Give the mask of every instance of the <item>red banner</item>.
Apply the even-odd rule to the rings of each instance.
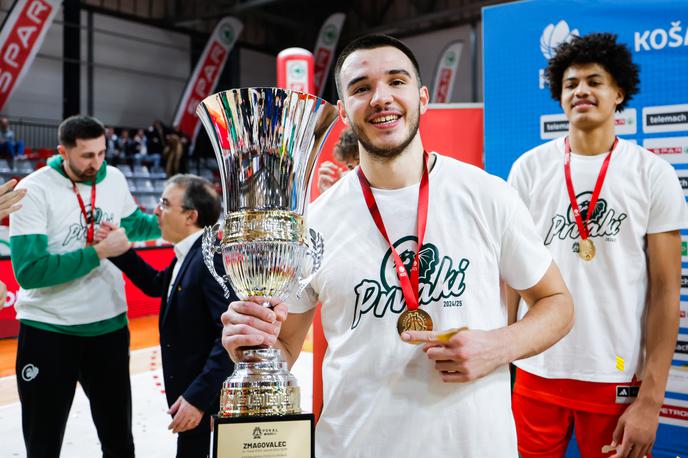
[[[186,86],[178,107],[173,124],[190,138],[194,139],[201,122],[196,114],[197,105],[214,91],[229,54],[243,28],[242,23],[235,18],[227,17],[220,21],[213,32]]]
[[[15,318],[16,314],[14,307],[19,286],[14,276],[10,258],[0,259],[0,279],[7,285],[8,291],[5,304],[0,310],[0,338],[15,337],[18,333],[18,322]],[[152,298],[146,295],[125,276],[125,289],[129,318],[155,314],[159,313],[160,298]],[[174,254],[172,247],[162,247],[158,248],[148,248],[137,250],[144,260],[157,269],[161,270],[167,267],[173,258]]]
[[[13,91],[28,71],[41,45],[57,11],[61,1],[57,0],[17,0],[10,11],[0,31],[0,111],[3,108]]]

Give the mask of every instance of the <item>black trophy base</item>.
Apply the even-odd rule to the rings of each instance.
[[[213,415],[214,426],[211,438],[211,449],[210,458],[314,458],[314,415],[309,413],[280,416],[254,416],[223,418]]]

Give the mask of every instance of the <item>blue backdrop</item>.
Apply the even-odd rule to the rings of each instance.
[[[483,8],[485,135],[485,164],[488,172],[506,178],[514,160],[526,151],[566,132],[567,123],[559,103],[551,99],[549,88],[544,81],[544,70],[557,44],[571,36],[599,32],[614,32],[632,51],[634,60],[641,68],[641,90],[630,103],[628,108],[616,117],[617,135],[636,141],[673,164],[684,189],[688,192],[688,0],[636,0],[631,2],[615,0],[588,1],[574,0],[534,0]],[[688,455],[688,231],[682,231],[682,255],[681,326],[664,406],[662,410],[654,456],[675,458]],[[568,456],[578,456],[574,451]]]

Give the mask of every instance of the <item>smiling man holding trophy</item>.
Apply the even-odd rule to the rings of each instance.
[[[199,104],[197,112],[210,137],[218,161],[222,185],[225,215],[221,241],[218,246],[218,227],[206,228],[203,241],[204,256],[209,269],[224,289],[228,280],[240,298],[256,300],[269,314],[273,304],[303,289],[320,264],[325,245],[319,233],[308,229],[303,218],[309,194],[309,184],[321,147],[336,118],[336,109],[323,100],[311,95],[275,88],[244,88],[221,92],[210,96]],[[261,344],[237,349],[235,372],[224,382],[211,447],[213,457],[222,458],[269,456],[291,458],[313,457],[313,414],[301,414],[299,389],[278,349]],[[227,276],[222,277],[215,271],[212,259],[216,251],[221,251]],[[307,257],[311,258],[310,275],[306,271]]]
[[[271,298],[272,310],[262,306],[263,298],[250,298],[232,303],[223,316],[223,344],[234,361],[241,361],[243,346],[274,345],[291,364],[298,356],[318,302],[322,303],[322,323],[328,347],[323,364],[323,409],[316,430],[316,455],[320,458],[343,457],[517,457],[516,436],[510,405],[509,362],[544,350],[566,334],[571,325],[572,303],[560,273],[543,246],[525,206],[503,180],[438,153],[425,153],[418,129],[419,117],[427,110],[429,91],[421,84],[417,61],[406,45],[391,37],[378,35],[358,38],[343,50],[335,66],[339,116],[354,132],[359,142],[360,166],[342,178],[309,207],[308,222],[327,242],[321,267],[300,297],[293,293],[285,302]],[[510,324],[511,313],[500,300],[500,279],[516,289],[532,307],[520,322]]]

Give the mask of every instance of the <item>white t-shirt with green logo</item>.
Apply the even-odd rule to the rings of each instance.
[[[636,374],[642,379],[644,353],[642,347],[648,283],[645,235],[688,227],[688,213],[683,193],[674,170],[669,163],[631,142],[620,139],[611,159],[605,181],[589,225],[590,235],[596,249],[594,260],[586,261],[578,257],[579,232],[574,219],[566,187],[564,172],[564,138],[559,138],[527,152],[513,164],[509,179],[530,211],[546,246],[557,262],[574,300],[575,323],[571,332],[559,342],[543,353],[515,363],[523,370],[546,378],[566,378],[595,382],[628,382]],[[601,167],[606,155],[582,156],[574,153],[571,157],[572,182],[581,211],[585,215]],[[519,315],[523,315],[528,307],[522,302]]]
[[[355,172],[347,174],[309,208],[308,224],[324,236],[325,250],[322,266],[300,300],[289,300],[290,312],[304,312],[321,302],[323,327],[328,346],[323,365],[324,407],[316,430],[316,455],[323,457],[406,457],[433,456],[471,457],[482,456],[517,457],[516,438],[510,406],[510,379],[507,365],[472,383],[443,383],[433,364],[418,346],[402,342],[396,330],[397,317],[406,308],[389,247],[372,221]],[[544,247],[522,202],[504,181],[470,165],[439,155],[431,172],[428,223],[420,260],[420,304],[432,317],[436,330],[467,326],[472,329],[488,330],[507,326],[507,312],[500,295],[500,277],[519,290],[536,285],[550,265],[551,257]],[[419,184],[396,190],[373,190],[388,233],[405,263],[411,264],[416,248],[416,222]]]
[[[97,255],[89,251],[89,256],[95,256],[95,261],[86,258],[84,262],[93,262],[92,270],[84,275],[66,282],[46,287],[20,288],[16,305],[17,319],[59,325],[78,325],[96,322],[112,318],[126,312],[127,308],[122,274],[109,260],[103,260],[98,263]],[[20,182],[16,188],[26,188],[28,192],[22,203],[22,209],[11,216],[10,236],[47,236],[47,254],[60,255],[83,249],[86,245],[88,226],[79,205],[70,180],[53,167],[47,166],[32,173]],[[138,209],[129,191],[126,179],[118,169],[107,165],[107,172],[102,180],[96,186],[95,230],[103,220],[119,226],[122,219],[132,214]],[[77,183],[87,214],[91,215],[91,183]],[[55,277],[65,272],[54,272]]]

